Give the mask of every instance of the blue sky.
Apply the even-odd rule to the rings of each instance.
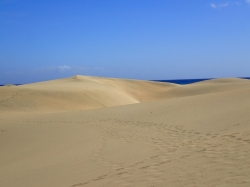
[[[0,0],[0,84],[13,83],[27,83],[71,76],[77,74],[97,76],[151,80],[156,79],[170,79],[224,77],[250,77],[250,0],[227,1],[219,0],[192,0],[188,1],[180,0],[171,1],[165,0],[47,0],[40,1],[27,0]]]

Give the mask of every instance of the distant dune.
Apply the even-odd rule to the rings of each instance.
[[[134,186],[138,187],[153,186],[157,187],[168,186],[174,187],[185,186],[233,186],[250,187],[250,80],[231,78],[209,80],[187,85],[180,85],[168,83],[84,76],[77,75],[69,78],[16,86],[0,86],[0,186],[7,187],[45,187],[97,187]]]
[[[235,78],[219,78],[217,79],[212,79],[199,82],[197,82],[202,84],[207,83],[213,83],[211,84],[216,83],[245,83],[250,81],[249,79]]]

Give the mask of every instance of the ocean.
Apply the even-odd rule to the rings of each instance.
[[[202,81],[214,79],[212,78],[205,78],[203,79],[182,79],[166,80],[153,80],[151,81],[163,82],[167,82],[171,83],[180,84],[182,85],[194,83]],[[249,79],[250,81],[250,77],[240,77],[238,78]]]
[[[208,80],[212,79],[206,78],[208,79],[182,79],[168,80],[154,80],[152,81],[161,82],[166,82],[178,84],[184,85],[185,84],[189,84],[202,81]]]

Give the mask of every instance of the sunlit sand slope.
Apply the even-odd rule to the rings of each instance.
[[[159,97],[165,95],[165,99],[152,100],[148,102],[88,110],[80,110],[61,112],[55,107],[55,112],[51,111],[46,113],[17,112],[19,109],[0,110],[0,186],[9,187],[94,187],[115,187],[119,186],[157,187],[168,186],[172,187],[189,186],[208,187],[206,186],[250,187],[250,81],[240,80],[227,80],[216,80],[184,86],[167,85],[167,89],[157,88],[162,92]],[[63,90],[66,83],[84,82],[81,80],[62,79],[57,81],[24,86],[28,91],[35,88],[39,90]],[[90,78],[92,82],[87,84],[102,84],[107,85],[107,81],[116,91],[123,84],[127,84],[128,80],[121,80],[122,84],[118,84],[119,80],[114,83],[113,79],[104,81],[97,78]],[[124,86],[122,92],[135,99],[133,90]],[[167,95],[176,89],[177,97]],[[77,92],[78,86],[67,84]],[[1,91],[1,97],[7,97],[7,92]],[[59,86],[60,80],[64,83]],[[144,97],[145,101],[150,97]]]
[[[108,84],[128,95],[133,98],[141,102],[145,102],[157,100],[167,98],[167,96],[165,92],[179,87],[179,85],[169,83],[165,83],[150,81],[127,80],[125,79],[110,79],[98,78],[100,81]]]

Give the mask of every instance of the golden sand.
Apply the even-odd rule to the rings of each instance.
[[[231,78],[210,80],[187,85],[180,85],[146,81],[80,76],[68,78],[18,86],[12,86],[0,87],[0,187],[87,187],[91,186],[106,187],[134,186],[143,187],[160,187],[214,186],[250,187],[250,80]]]

